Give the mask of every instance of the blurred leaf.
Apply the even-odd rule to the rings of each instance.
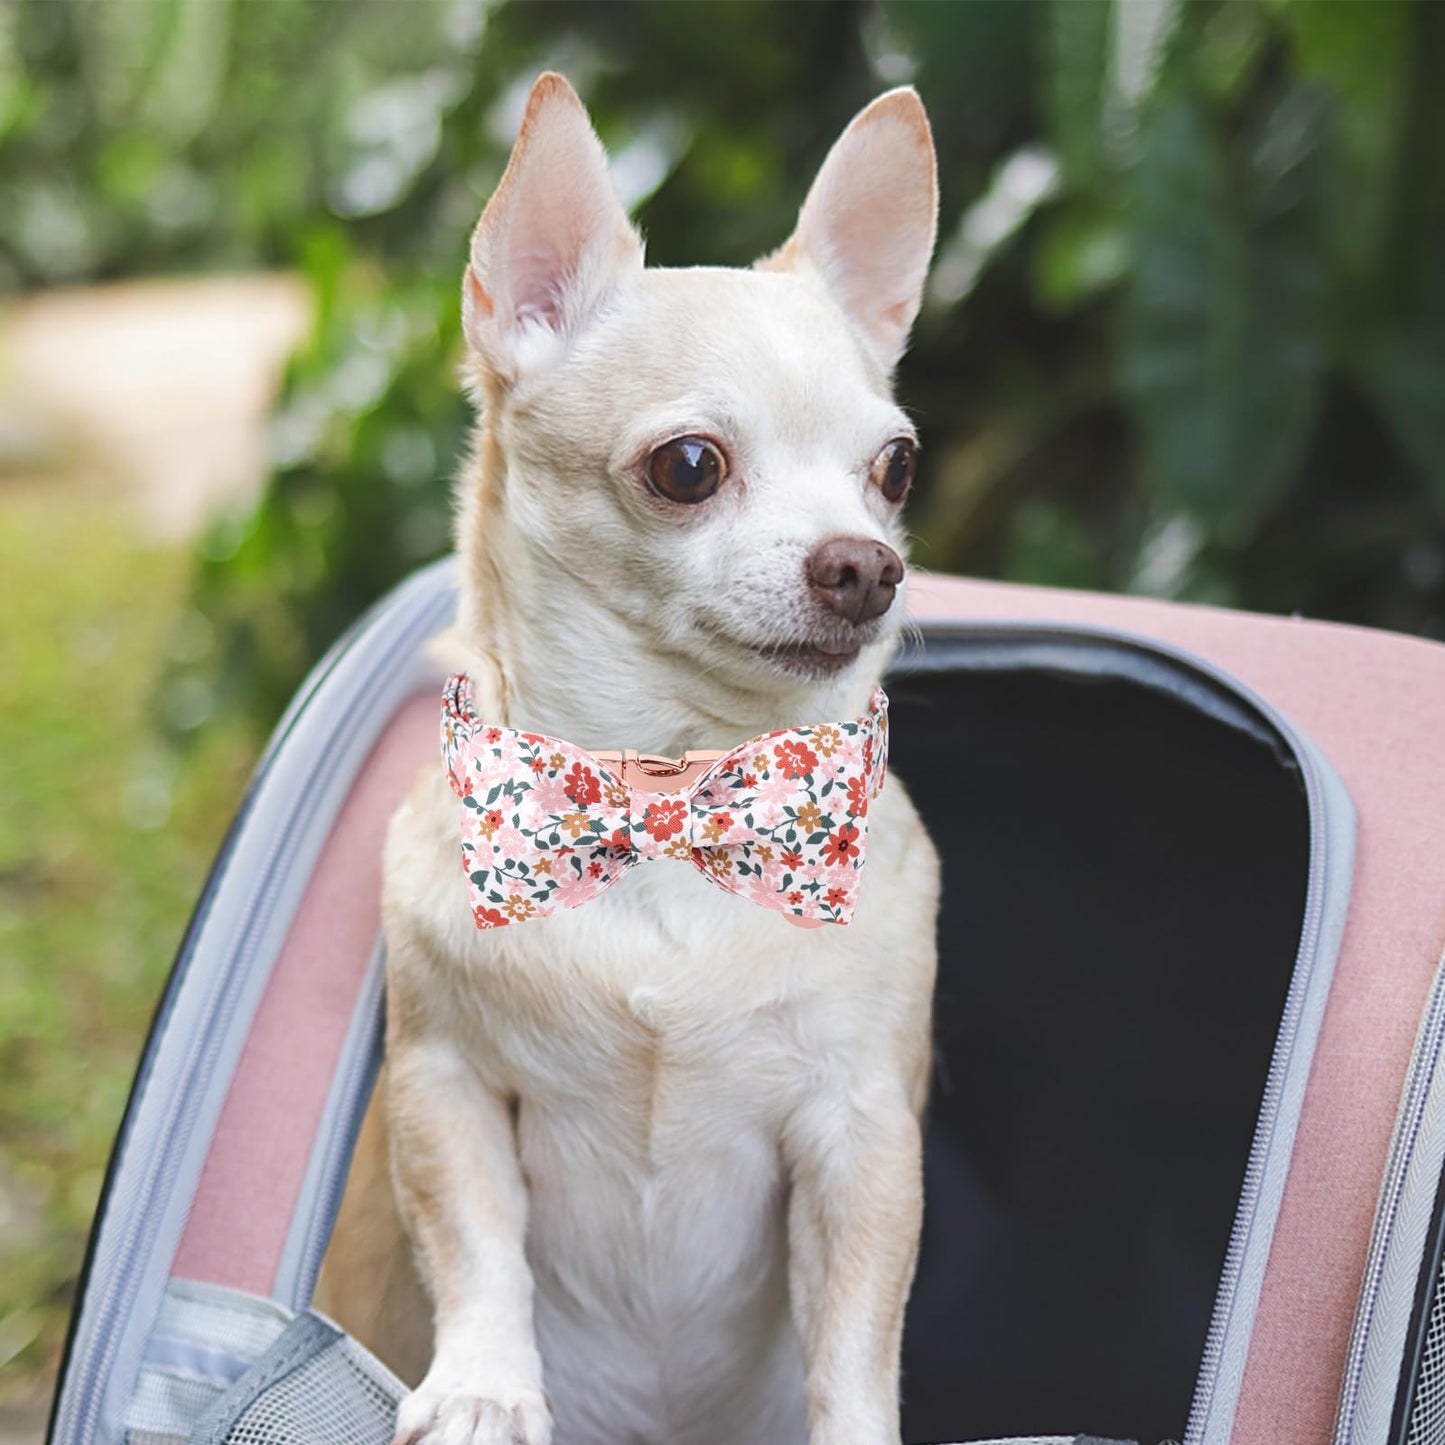
[[[948,307],[968,296],[983,271],[1005,249],[1036,210],[1057,192],[1059,181],[1058,166],[1052,153],[1039,147],[1026,147],[1010,155],[996,170],[986,190],[966,210],[955,233],[938,248],[929,282],[929,298],[936,306]]]
[[[1445,517],[1445,337],[1439,327],[1414,330],[1392,329],[1364,344],[1355,363],[1363,388],[1427,482],[1438,510]]]
[[[1045,90],[1044,110],[1048,118],[1051,140],[1062,161],[1066,178],[1072,186],[1086,187],[1095,181],[1101,160],[1112,32],[1113,0],[1050,0],[1044,25],[1045,59],[1042,76]]]
[[[1293,480],[1317,406],[1325,360],[1327,277],[1322,260],[1318,101],[1304,90],[1293,89],[1269,110],[1242,168],[1234,169],[1199,105],[1187,99],[1174,99],[1153,116],[1131,184],[1134,204],[1131,275],[1122,341],[1120,385],[1143,437],[1149,484],[1159,511],[1181,510],[1196,519],[1209,536],[1236,542],[1246,539],[1278,504]]]
[[[1109,210],[1080,203],[1051,217],[1033,253],[1033,293],[1039,305],[1049,312],[1065,312],[1087,302],[1123,279],[1129,261],[1129,236],[1121,218]]]
[[[1445,52],[1445,7],[1432,6],[1408,17],[1415,23],[1405,85],[1397,84],[1403,115],[1390,233],[1381,283],[1372,293],[1373,307],[1362,317],[1356,316],[1348,358],[1372,402],[1426,481],[1438,515],[1445,516],[1445,185],[1445,99],[1438,77],[1438,57]]]
[[[1268,19],[1259,0],[1237,0],[1217,7],[1205,20],[1200,34],[1195,65],[1201,87],[1216,103],[1234,102],[1250,82],[1267,53]]]
[[[1115,8],[1110,63],[1110,119],[1115,127],[1126,131],[1132,126],[1132,113],[1149,99],[1183,11],[1181,0],[1129,0]]]
[[[1408,92],[1401,79],[1408,73],[1413,32],[1411,0],[1372,0],[1366,4],[1343,4],[1336,0],[1297,0],[1282,10],[1294,39],[1300,76],[1326,87],[1333,101],[1334,120],[1339,139],[1339,172],[1331,189],[1330,231],[1342,266],[1358,286],[1370,278],[1385,237],[1398,170],[1400,135]]]
[[[1108,585],[1107,565],[1077,519],[1066,507],[1051,499],[1033,498],[1024,501],[1015,512],[1005,554],[1003,575],[1010,580],[1028,584],[1097,589]]]

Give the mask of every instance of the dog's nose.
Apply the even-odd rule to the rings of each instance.
[[[880,616],[892,606],[897,586],[904,576],[903,563],[896,553],[884,543],[861,537],[837,537],[819,544],[806,559],[805,572],[810,589],[829,608],[852,623],[858,624]]]

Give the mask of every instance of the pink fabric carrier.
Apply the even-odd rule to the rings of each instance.
[[[935,1081],[927,1124],[925,1233],[905,1339],[904,1438],[907,1442],[1124,1440],[1212,1445],[1408,1445],[1445,1441],[1445,1068],[1445,985],[1445,647],[1364,630],[1127,599],[925,577],[909,587],[917,636],[890,672],[890,775],[908,785],[944,857]],[[381,1049],[380,847],[387,817],[435,751],[441,682],[420,651],[455,608],[451,562],[411,578],[332,649],[282,721],[200,901],[149,1037],[99,1206],[51,1424],[55,1445],[229,1441],[387,1445],[401,1381],[309,1307]]]

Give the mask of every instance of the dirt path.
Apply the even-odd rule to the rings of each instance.
[[[288,355],[306,331],[309,308],[304,286],[293,276],[267,275],[193,280],[151,281],[45,293],[0,310],[0,475],[39,472],[56,482],[123,487],[134,496],[139,525],[152,537],[177,538],[193,535],[218,508],[250,502],[266,472],[266,418]]]

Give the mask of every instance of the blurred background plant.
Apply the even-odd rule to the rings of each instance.
[[[916,83],[935,123],[943,192],[942,238],[931,290],[898,383],[928,450],[911,516],[919,565],[1039,583],[1123,590],[1445,634],[1445,31],[1445,6],[1383,0],[972,0],[967,3],[577,0],[269,0],[46,0],[0,8],[0,284],[17,293],[141,276],[258,269],[299,272],[312,317],[269,423],[267,474],[258,498],[214,517],[194,549],[104,549],[106,502],[50,499],[11,484],[0,535],[16,560],[62,552],[68,565],[4,571],[7,619],[55,596],[54,639],[124,595],[145,615],[115,657],[129,731],[103,740],[167,776],[168,802],[143,849],[128,847],[125,817],[105,835],[107,793],[87,790],[59,843],[33,822],[100,724],[68,713],[73,745],[36,773],[0,855],[7,957],[0,1034],[0,1207],[35,1215],[21,1267],[0,1296],[0,1349],[37,1379],[51,1366],[96,1182],[141,1023],[250,753],[310,663],[371,600],[448,545],[449,489],[470,421],[456,384],[458,285],[468,231],[503,166],[530,79],[545,65],[566,71],[588,101],[657,264],[746,264],[786,235],[808,179],[850,114],[885,85]],[[65,673],[48,647],[17,635],[25,722],[32,737]],[[126,1001],[108,1038],[85,981],[98,971]],[[81,858],[135,907],[73,891]],[[0,433],[0,478],[37,470],[32,437],[20,469]]]

